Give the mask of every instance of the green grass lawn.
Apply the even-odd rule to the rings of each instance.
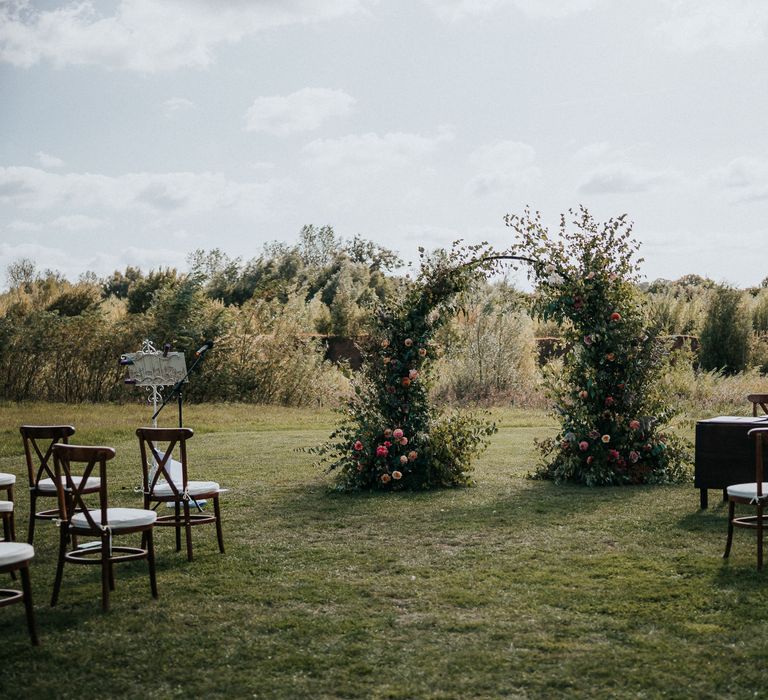
[[[713,492],[709,511],[700,512],[694,485],[589,490],[525,479],[535,462],[533,439],[552,433],[554,425],[540,412],[497,411],[500,429],[476,469],[477,487],[431,493],[351,496],[328,493],[329,480],[300,449],[323,441],[333,424],[333,413],[248,406],[185,407],[185,423],[197,431],[190,445],[191,475],[215,480],[232,490],[221,498],[226,554],[218,554],[213,526],[193,529],[195,562],[175,552],[172,529],[156,531],[159,601],[151,598],[145,561],[118,566],[110,613],[100,611],[99,568],[67,566],[58,607],[49,608],[57,550],[57,530],[52,523],[38,522],[31,572],[41,647],[30,647],[20,605],[0,609],[0,697],[143,698],[189,697],[366,698],[739,698],[767,696],[761,676],[768,649],[768,575],[755,572],[754,536],[737,530],[730,562],[721,560],[726,528],[725,510]],[[147,423],[148,409],[138,406],[5,405],[0,407],[0,470],[17,473],[17,530],[26,534],[28,507],[18,426],[22,423],[70,422],[77,427],[75,443],[112,445],[118,450],[109,475],[113,505],[141,505],[132,488],[139,483],[140,467],[135,427]],[[169,406],[161,424],[172,425],[176,417]]]

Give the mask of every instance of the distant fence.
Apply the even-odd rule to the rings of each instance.
[[[356,336],[352,337],[315,335],[311,337],[322,341],[325,348],[325,359],[335,363],[347,362],[353,370],[358,370],[362,367],[363,357],[359,344],[365,340],[367,336]],[[561,337],[541,337],[535,339],[538,365],[543,366],[554,358],[562,357],[568,349]],[[690,335],[666,335],[659,338],[664,342],[670,342],[669,351],[676,351],[687,349],[695,353],[699,351],[700,343],[698,337]]]

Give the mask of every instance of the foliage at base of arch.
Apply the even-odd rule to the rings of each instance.
[[[499,263],[490,259],[491,251],[484,245],[464,247],[456,244],[451,251],[440,251],[428,257],[422,250],[418,276],[409,284],[399,300],[378,310],[372,331],[365,346],[363,371],[353,379],[354,394],[343,409],[340,424],[324,445],[310,451],[320,456],[319,463],[336,476],[338,490],[410,490],[467,485],[471,480],[472,461],[484,450],[495,427],[485,416],[464,412],[441,414],[429,399],[432,363],[437,353],[433,340],[436,331],[457,312],[461,295]]]
[[[522,216],[507,216],[507,224],[517,232],[517,251],[536,260],[529,273],[536,285],[534,311],[539,317],[560,322],[567,350],[562,366],[548,373],[545,385],[561,427],[557,436],[537,443],[543,460],[536,477],[598,485],[680,482],[687,477],[688,446],[668,430],[674,411],[660,390],[660,381],[667,357],[656,330],[650,323],[636,285],[639,260],[633,260],[639,245],[632,238],[632,227],[623,216],[599,224],[586,209],[580,208],[569,228],[563,216],[557,237],[552,237],[537,215],[527,210]]]

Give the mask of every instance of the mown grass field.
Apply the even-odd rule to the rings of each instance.
[[[713,492],[709,511],[701,512],[693,485],[590,490],[525,479],[535,462],[533,438],[551,433],[555,426],[541,412],[497,411],[500,430],[477,466],[475,488],[419,494],[349,496],[328,493],[329,480],[300,449],[323,441],[334,421],[331,412],[223,405],[186,407],[185,423],[197,431],[190,445],[191,472],[232,489],[222,497],[226,554],[218,554],[213,527],[194,528],[195,561],[191,564],[174,549],[172,530],[157,530],[159,601],[152,600],[144,561],[118,566],[110,613],[101,613],[98,567],[66,567],[59,606],[49,608],[57,546],[56,526],[38,523],[32,577],[41,647],[30,647],[20,605],[0,609],[0,698],[167,698],[171,697],[352,698],[748,698],[768,696],[762,673],[768,649],[768,574],[756,573],[753,536],[738,530],[730,562],[722,561],[726,512]],[[67,422],[77,426],[76,443],[113,445],[118,451],[109,476],[113,504],[138,506],[139,460],[135,427],[147,423],[148,410],[140,406],[62,406],[44,405],[0,406],[0,470],[17,473],[17,529],[23,538],[29,517],[19,427],[21,423]],[[171,406],[161,424],[175,423]],[[692,438],[691,421],[683,426]]]

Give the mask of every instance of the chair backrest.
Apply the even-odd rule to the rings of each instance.
[[[754,428],[748,431],[747,435],[754,438],[756,442],[755,447],[755,474],[757,493],[758,498],[763,497],[762,486],[764,479],[763,443],[765,436],[768,435],[768,427],[764,428]]]
[[[67,444],[69,439],[75,432],[75,428],[70,425],[49,425],[45,426],[27,425],[21,425],[20,430],[23,441],[30,487],[36,487],[43,478],[54,478],[54,471],[51,459],[53,445],[57,443]]]
[[[768,394],[751,394],[747,396],[747,400],[752,403],[752,413],[753,417],[757,417],[757,409],[759,405],[764,414],[768,414]]]
[[[191,428],[157,428],[143,427],[136,430],[139,439],[142,465],[143,483],[144,494],[152,495],[156,486],[161,479],[168,483],[174,495],[182,498],[187,489],[188,479],[186,443],[195,434]],[[174,479],[171,473],[172,454],[178,444],[179,461],[181,465],[181,484],[177,475]]]
[[[73,513],[79,510],[83,512],[88,523],[94,532],[99,532],[100,528],[93,519],[83,498],[83,492],[87,487],[88,479],[93,476],[100,478],[99,491],[99,508],[101,512],[101,522],[107,523],[107,491],[106,462],[115,457],[115,449],[104,446],[84,446],[58,443],[52,446],[60,516],[63,521],[69,522]],[[72,464],[85,465],[82,470],[78,469],[79,480],[73,479]]]

